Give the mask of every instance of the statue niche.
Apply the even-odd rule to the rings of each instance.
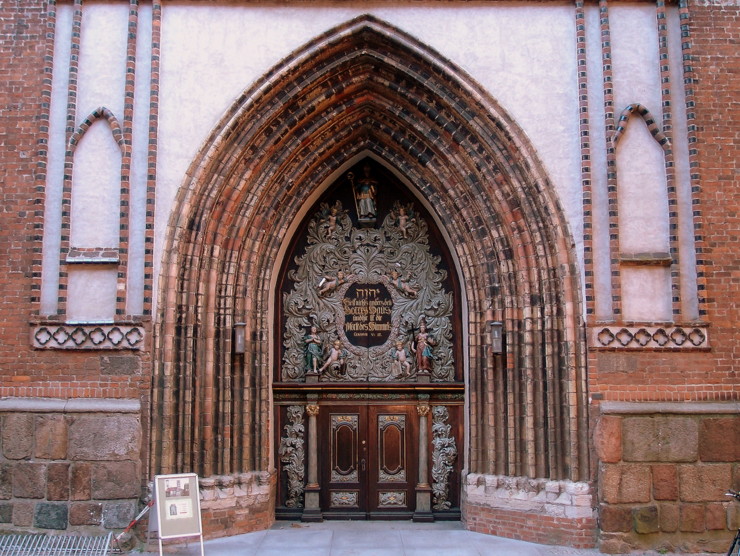
[[[308,222],[302,248],[297,250],[293,268],[288,272],[283,292],[281,381],[302,382],[312,375],[325,382],[364,382],[429,380],[433,382],[451,382],[455,380],[452,319],[453,295],[446,283],[447,272],[440,266],[441,258],[430,251],[428,224],[417,212],[413,204],[398,199],[387,201],[384,218],[382,208],[365,198],[357,199],[359,184],[366,184],[365,193],[377,194],[378,184],[365,167],[363,180],[356,180],[351,172],[346,179],[347,187],[353,194],[356,212],[353,216],[338,197],[332,204],[323,201]],[[370,224],[375,217],[381,223],[376,228]]]

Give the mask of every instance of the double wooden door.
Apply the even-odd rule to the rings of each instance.
[[[318,458],[321,508],[325,519],[410,519],[416,506],[415,493],[418,469],[418,417],[415,405],[385,405],[345,406],[323,405],[319,414],[318,439]]]

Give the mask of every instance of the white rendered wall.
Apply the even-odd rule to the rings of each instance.
[[[177,191],[185,179],[186,170],[221,117],[239,95],[288,55],[325,31],[367,12],[414,36],[469,73],[498,101],[529,137],[552,182],[568,220],[578,254],[582,256],[582,195],[574,7],[571,3],[413,3],[396,6],[349,1],[340,5],[186,2],[164,4],[162,22],[154,266],[155,282],[160,272],[164,240]],[[107,106],[122,122],[128,4],[87,1],[84,7],[76,125],[98,106]],[[628,103],[643,103],[660,122],[661,102],[655,7],[643,4],[610,3],[611,44],[616,116]],[[56,309],[61,185],[67,93],[71,7],[60,4],[55,48],[44,247],[42,312]],[[145,198],[147,167],[151,6],[145,1],[140,7],[131,181],[130,251],[127,313],[136,314],[142,308]],[[608,317],[611,293],[606,212],[606,137],[603,131],[603,91],[601,87],[601,40],[597,7],[587,6],[586,28],[589,81],[591,169],[593,185],[594,255],[597,313]],[[679,199],[683,198],[682,237],[691,240],[691,210],[686,149],[682,97],[674,92],[674,142],[684,158],[676,158]],[[680,37],[675,10],[670,8],[672,90],[681,88]],[[633,142],[635,151],[654,146],[648,133],[622,139]],[[691,252],[682,257],[682,275],[691,278],[694,269]],[[655,179],[666,179],[656,164],[650,164]]]
[[[529,136],[559,195],[580,253],[582,230],[582,209],[575,50],[574,8],[567,4],[419,4],[368,9],[364,2],[348,2],[341,7],[239,5],[165,4],[163,10],[155,258],[155,278],[158,274],[162,248],[173,201],[189,165],[207,137],[234,99],[280,60],[325,31],[367,12],[414,36],[460,66],[492,94]]]

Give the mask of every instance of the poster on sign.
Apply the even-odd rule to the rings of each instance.
[[[199,499],[198,476],[193,473],[184,474],[162,475],[155,476],[155,494],[161,552],[161,540],[191,536],[200,536],[202,546],[202,530]]]

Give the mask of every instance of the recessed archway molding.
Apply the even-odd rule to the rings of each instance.
[[[368,154],[402,177],[433,212],[454,252],[467,305],[465,313],[468,408],[467,471],[480,475],[583,481],[589,478],[584,350],[577,265],[568,226],[554,190],[525,134],[488,93],[453,63],[404,32],[367,15],[334,28],[279,63],[233,103],[201,149],[184,178],[169,223],[159,291],[160,306],[152,416],[151,473],[194,471],[205,477],[273,471],[270,423],[270,383],[275,351],[271,331],[275,273],[286,239],[308,205],[346,162]],[[502,320],[506,336],[505,357],[494,356],[490,350],[489,321]],[[245,322],[245,355],[233,353],[232,332],[235,322]]]

